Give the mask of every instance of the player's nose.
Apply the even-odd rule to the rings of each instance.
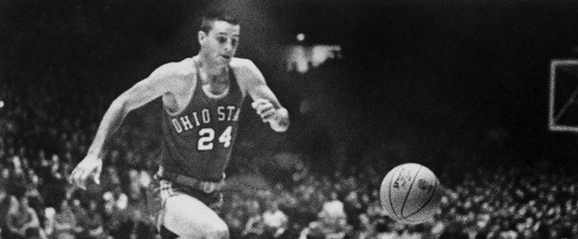
[[[232,53],[232,52],[235,47],[232,39],[228,39],[225,45],[225,49],[226,53]]]
[[[230,43],[226,43],[224,49],[225,47],[224,51],[225,49],[225,53],[230,53],[232,49],[232,44]]]

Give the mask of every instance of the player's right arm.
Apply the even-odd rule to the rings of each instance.
[[[109,107],[102,119],[93,141],[88,151],[86,156],[76,167],[71,173],[70,180],[74,185],[84,189],[86,188],[86,180],[91,176],[96,183],[100,183],[99,178],[102,167],[102,159],[103,149],[106,142],[121,125],[124,119],[129,112],[144,105],[165,94],[173,94],[174,90],[182,89],[184,76],[187,72],[179,67],[178,63],[169,63],[158,68],[148,77],[137,83],[129,89],[116,98]]]

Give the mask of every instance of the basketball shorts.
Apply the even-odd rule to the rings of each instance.
[[[176,195],[185,194],[195,198],[201,201],[211,209],[218,213],[223,203],[223,192],[217,191],[210,193],[206,193],[200,190],[193,188],[177,184],[167,180],[154,178],[147,189],[146,198],[147,196],[147,205],[148,213],[147,218],[149,222],[156,226],[157,230],[160,230],[164,217],[166,200],[170,197]]]

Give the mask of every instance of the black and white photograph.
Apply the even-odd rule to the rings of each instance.
[[[578,0],[127,0],[0,0],[0,239],[578,239]]]

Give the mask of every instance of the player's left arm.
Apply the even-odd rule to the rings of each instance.
[[[252,106],[260,116],[264,122],[268,122],[273,130],[277,132],[285,132],[288,128],[290,123],[288,111],[280,104],[277,98],[270,88],[267,85],[264,77],[262,73],[252,61],[244,59],[243,60],[239,59],[240,63],[238,70],[238,74],[242,79],[246,93],[248,93],[254,101]]]

